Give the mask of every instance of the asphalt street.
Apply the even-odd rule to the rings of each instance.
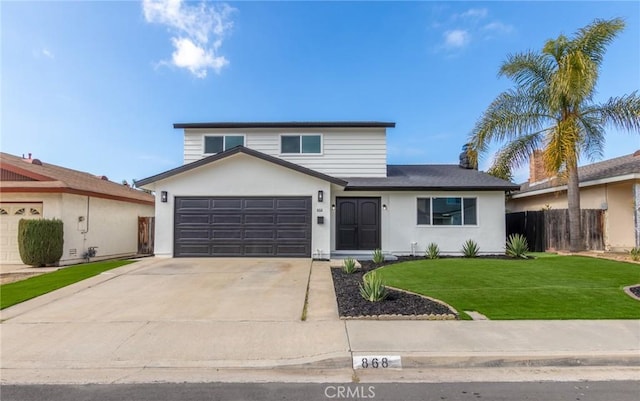
[[[101,385],[30,385],[24,386],[10,385],[0,386],[0,398],[4,401],[160,401],[251,401],[255,400],[276,401],[288,400],[304,401],[351,400],[395,401],[465,401],[469,400],[506,401],[532,400],[543,401],[637,401],[640,395],[640,381],[609,381],[607,382],[531,382],[509,383],[412,383],[357,384],[353,383],[290,384],[274,383],[252,384],[245,383],[239,384],[216,383],[202,384],[123,384]]]

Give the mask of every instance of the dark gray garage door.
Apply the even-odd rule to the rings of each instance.
[[[241,198],[221,197],[176,197],[175,204],[174,257],[226,256],[264,256],[311,257],[311,197],[245,197]]]

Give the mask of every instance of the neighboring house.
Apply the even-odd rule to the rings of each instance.
[[[387,165],[386,129],[395,127],[395,123],[379,122],[255,122],[251,123],[209,123],[175,124],[174,128],[184,128],[184,165],[139,181],[138,185],[156,192],[156,221],[155,254],[178,257],[199,256],[289,256],[325,259],[336,253],[368,253],[378,248],[389,254],[423,254],[429,242],[436,242],[444,253],[458,253],[464,241],[474,239],[484,253],[503,253],[505,241],[505,192],[519,187],[481,172],[452,165]]]
[[[640,245],[640,150],[635,153],[580,167],[578,167],[581,209],[599,209],[604,211],[604,234],[605,249],[612,251],[624,251]],[[507,203],[507,211],[516,212],[547,209],[567,209],[567,187],[565,182],[556,177],[548,178],[541,161],[541,153],[537,152],[531,158],[529,181],[521,185],[520,191],[512,193]]]
[[[37,159],[18,157],[0,152],[0,263],[5,264],[22,263],[19,254],[17,242],[18,221],[23,218],[55,218],[63,221],[64,239],[64,252],[59,264],[64,265],[82,262],[82,257],[89,247],[97,247],[96,259],[135,255],[138,250],[138,217],[154,216],[154,199],[152,195],[123,185],[108,181],[106,177],[97,177],[90,174],[42,162]]]

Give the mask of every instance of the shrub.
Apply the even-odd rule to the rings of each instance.
[[[381,249],[378,249],[374,250],[372,258],[373,263],[378,264],[382,264],[385,260],[385,258],[383,253]]]
[[[516,258],[521,258],[526,259],[527,257],[526,253],[529,251],[527,242],[526,238],[521,234],[513,234],[507,239],[506,248],[506,255]]]
[[[360,286],[360,293],[363,298],[371,302],[377,302],[386,299],[388,294],[382,278],[374,271],[373,271],[363,276],[363,282]]]
[[[462,249],[463,256],[467,258],[473,258],[477,257],[479,252],[479,248],[478,244],[474,241],[470,239],[463,244]]]
[[[355,272],[356,268],[356,261],[352,258],[345,258],[343,262],[342,271],[347,274],[351,274]]]
[[[438,259],[440,256],[440,251],[438,246],[436,243],[432,242],[433,243],[428,244],[425,255],[426,258],[431,259]]]
[[[18,241],[19,251],[21,259],[25,264],[38,267],[58,263],[63,254],[63,221],[55,219],[51,220],[45,219],[30,220],[24,219],[19,220],[18,235]]]
[[[640,249],[639,247],[635,247],[630,250],[630,255],[632,260],[635,261],[640,261]]]

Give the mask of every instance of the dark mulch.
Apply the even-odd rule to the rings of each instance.
[[[640,285],[633,287],[629,288],[629,289],[635,296],[640,297]]]
[[[332,273],[340,317],[379,316],[401,315],[406,316],[437,315],[452,315],[457,316],[451,309],[441,304],[420,296],[394,290],[389,290],[388,298],[380,302],[369,302],[360,296],[359,286],[365,273],[378,267],[370,261],[360,261],[362,267],[352,274],[344,274],[340,268],[332,268]],[[411,260],[411,258],[402,258],[402,260],[385,262],[385,266],[391,264]]]

